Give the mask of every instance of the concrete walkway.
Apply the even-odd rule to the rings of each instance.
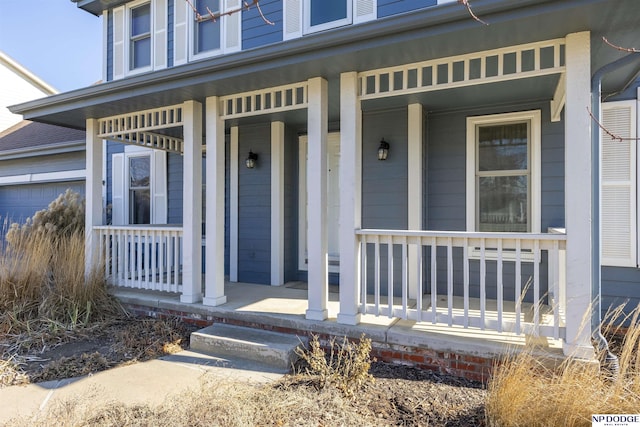
[[[176,354],[145,362],[115,368],[85,377],[3,388],[0,388],[0,425],[9,425],[9,420],[15,417],[29,417],[41,411],[46,411],[57,402],[72,399],[89,399],[99,402],[120,402],[132,405],[144,403],[154,405],[160,404],[168,397],[182,393],[189,389],[199,389],[203,377],[231,378],[235,381],[244,381],[261,383],[276,380],[286,373],[272,367],[238,359],[225,359],[188,351],[183,351]]]

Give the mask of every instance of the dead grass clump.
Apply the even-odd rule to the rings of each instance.
[[[62,378],[74,378],[105,370],[113,366],[100,352],[84,353],[80,356],[64,357],[46,364],[42,370],[31,378],[31,382],[39,382],[52,380]]]
[[[338,389],[347,397],[353,397],[355,393],[368,383],[373,381],[373,377],[369,372],[371,364],[370,354],[371,350],[371,340],[362,335],[358,342],[353,342],[344,337],[341,343],[337,343],[335,337],[328,342],[327,351],[322,348],[317,335],[313,335],[308,350],[298,347],[295,351],[306,364],[303,368],[305,374],[312,383],[319,389],[324,389],[327,385],[331,385]]]
[[[28,384],[29,380],[28,376],[23,372],[15,361],[12,357],[11,357],[6,360],[0,359],[0,388],[12,385]]]
[[[205,377],[200,389],[169,397],[164,403],[156,407],[147,405],[130,406],[120,403],[99,404],[99,400],[85,396],[59,403],[48,412],[40,413],[33,418],[12,420],[11,426],[97,426],[101,427],[138,426],[176,427],[185,426],[223,426],[227,427],[262,426],[305,426],[332,425],[359,425],[372,423],[372,418],[364,418],[342,395],[338,390],[329,388],[319,392],[312,388],[274,389],[272,384],[256,385],[235,380],[212,377]]]
[[[545,366],[530,350],[510,357],[497,367],[488,385],[486,412],[489,424],[493,426],[546,426],[551,425],[574,426],[590,426],[592,414],[621,413],[637,413],[640,403],[640,324],[639,320],[640,306],[631,316],[631,325],[622,342],[619,355],[620,371],[618,378],[614,381],[600,372],[598,364],[574,358],[568,359],[557,368]]]
[[[147,360],[168,354],[177,353],[188,346],[190,334],[192,330],[186,325],[175,318],[169,319],[143,319],[133,322],[128,323],[127,328],[118,331],[115,342],[114,350],[122,355],[126,359],[134,361],[142,361]]]

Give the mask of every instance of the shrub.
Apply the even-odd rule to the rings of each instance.
[[[614,380],[600,371],[597,362],[590,362],[575,358],[570,358],[557,367],[547,366],[533,353],[533,349],[509,357],[497,367],[489,383],[486,410],[489,426],[591,426],[591,414],[637,413],[640,403],[640,305],[631,316],[631,326],[624,335],[619,352],[620,369],[618,377]]]
[[[313,381],[317,388],[321,389],[331,384],[338,389],[347,397],[353,397],[355,393],[368,383],[373,381],[373,377],[369,372],[371,361],[370,357],[371,347],[371,340],[363,335],[358,342],[351,342],[345,336],[341,343],[337,343],[335,337],[330,339],[326,353],[321,346],[317,335],[313,335],[308,350],[300,347],[295,351],[306,364],[305,372]]]

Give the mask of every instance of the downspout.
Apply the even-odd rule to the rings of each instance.
[[[592,287],[591,291],[592,301],[591,326],[593,343],[601,358],[600,362],[602,371],[609,375],[611,379],[616,379],[619,373],[619,364],[617,356],[610,352],[608,343],[601,331],[601,295],[600,222],[600,138],[601,132],[599,122],[601,123],[601,83],[604,76],[609,73],[636,61],[639,57],[635,52],[599,68],[592,76],[591,87],[591,110],[593,117],[597,119],[592,121],[591,143],[592,175],[592,225],[591,229],[592,245],[591,255],[592,259]]]

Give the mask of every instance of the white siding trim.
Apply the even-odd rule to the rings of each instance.
[[[284,147],[285,141],[284,137],[285,131],[284,122],[271,122],[271,270],[271,286],[284,285],[284,174]]]
[[[232,126],[230,129],[230,196],[229,200],[230,204],[230,223],[229,264],[229,280],[232,282],[238,282],[238,247],[239,225],[238,211],[239,201],[239,148],[238,126]]]
[[[84,180],[86,177],[86,169],[78,169],[76,170],[71,170],[55,172],[39,173],[5,176],[0,177],[0,186],[4,186],[22,184],[39,183],[78,180]]]

